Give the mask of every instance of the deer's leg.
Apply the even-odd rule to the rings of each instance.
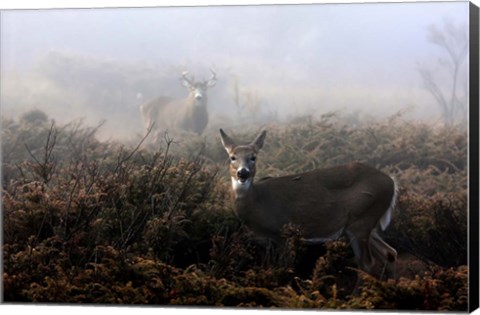
[[[345,232],[348,237],[355,256],[357,262],[357,266],[362,270],[369,274],[370,274],[373,266],[373,260],[370,247],[370,234],[371,230],[366,230],[362,228],[362,223],[357,223],[359,224],[354,224],[348,227]],[[353,295],[358,295],[360,286],[363,282],[361,277],[358,275],[355,286],[353,290]]]
[[[356,259],[359,268],[368,273],[370,273],[371,269],[373,266],[373,259],[370,246],[370,234],[371,230],[366,231],[361,228],[361,224],[358,224],[358,226],[354,225],[350,226],[346,231],[348,237]]]
[[[378,260],[383,261],[387,261],[379,258],[382,257],[387,257],[389,249],[393,250],[390,246],[386,247],[381,239],[376,232],[378,223],[385,210],[385,204],[382,202],[376,202],[373,204],[368,204],[370,200],[360,199],[360,202],[357,201],[357,206],[365,211],[359,212],[357,216],[352,218],[345,230],[356,258],[357,262],[359,268],[372,276],[377,278],[381,275],[382,271],[378,269]],[[362,282],[361,276],[358,278],[354,293],[358,293],[358,288]],[[394,256],[396,257],[396,251]]]
[[[371,238],[370,240],[372,252],[377,260],[382,264],[381,268],[382,270],[379,275],[379,278],[383,278],[384,272],[386,269],[388,272],[386,277],[390,276],[395,278],[395,264],[397,257],[397,251],[384,241],[379,235],[377,230],[373,230],[371,234]]]

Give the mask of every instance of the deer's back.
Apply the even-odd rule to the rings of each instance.
[[[159,113],[162,112],[167,105],[172,102],[172,99],[167,97],[159,97],[154,99],[153,99],[141,105],[140,108],[142,115],[144,119],[156,120]]]
[[[384,211],[387,209],[393,197],[393,181],[389,176],[371,167],[358,163],[353,163],[346,165],[323,169],[319,169],[306,173],[262,179],[255,183],[253,196],[249,205],[245,207],[240,206],[240,214],[247,221],[262,225],[261,229],[272,230],[277,229],[287,223],[292,223],[300,226],[307,238],[322,237],[327,237],[337,232],[351,220],[362,216],[371,208],[374,203],[385,203]],[[380,218],[384,213],[368,213]],[[322,231],[321,235],[317,235],[318,231]]]

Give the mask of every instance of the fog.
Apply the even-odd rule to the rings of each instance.
[[[241,125],[241,119],[256,119],[259,123],[284,120],[295,116],[314,115],[335,111],[363,116],[387,117],[401,110],[406,110],[405,119],[441,120],[441,113],[434,97],[426,90],[418,69],[422,66],[431,68],[439,87],[448,89],[451,78],[440,72],[448,54],[428,39],[429,26],[434,25],[441,29],[446,22],[468,32],[468,2],[432,2],[428,3],[390,3],[242,6],[132,8],[118,9],[72,9],[3,11],[1,17],[1,113],[3,118],[15,118],[31,108],[41,109],[59,123],[81,118],[88,124],[96,124],[105,119],[102,137],[123,139],[143,132],[139,110],[141,103],[158,96],[185,97],[187,92],[179,83],[180,74],[186,70],[197,79],[208,79],[211,68],[217,72],[218,84],[209,91],[210,126],[232,120]],[[467,83],[468,57],[462,69],[460,82]],[[239,102],[235,103],[235,90],[238,90]]]

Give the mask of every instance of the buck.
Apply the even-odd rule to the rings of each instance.
[[[152,128],[153,134],[153,140],[156,141],[159,135],[160,131],[185,131],[195,133],[201,135],[208,123],[209,118],[207,108],[207,89],[216,85],[216,73],[211,69],[212,75],[210,79],[202,81],[195,81],[194,78],[188,78],[188,72],[183,72],[180,80],[182,85],[189,89],[189,95],[184,99],[173,99],[166,97],[160,97],[150,101],[140,106],[141,116],[146,129]]]
[[[348,238],[359,268],[380,279],[385,275],[386,269],[394,276],[394,264],[397,257],[396,251],[381,238],[378,232],[378,228],[385,230],[389,224],[396,201],[397,191],[395,182],[391,177],[376,169],[360,163],[354,163],[297,174],[279,177],[270,177],[254,181],[256,170],[257,156],[264,143],[266,131],[262,131],[251,144],[239,145],[220,128],[221,141],[229,157],[229,168],[235,203],[235,214],[252,230],[258,234],[277,240],[281,240],[281,232],[285,224],[291,223],[300,228],[302,240],[307,243],[316,243],[337,239],[344,233]]]

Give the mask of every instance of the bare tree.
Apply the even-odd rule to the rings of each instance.
[[[462,68],[468,54],[468,35],[465,25],[457,26],[448,20],[444,20],[443,29],[439,29],[436,25],[431,25],[428,30],[428,41],[435,45],[439,46],[445,54],[447,58],[440,58],[438,62],[439,66],[438,72],[429,67],[420,64],[418,68],[426,89],[435,99],[442,112],[443,119],[446,125],[451,125],[455,122],[465,120],[467,116],[468,101],[468,80],[464,80],[461,74]],[[442,75],[441,71],[449,77],[443,84],[439,82],[438,77]]]

